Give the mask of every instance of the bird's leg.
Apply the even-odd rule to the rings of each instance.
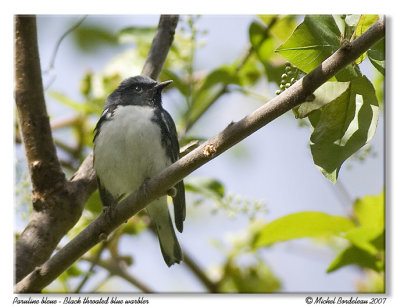
[[[119,198],[113,200],[109,206],[105,206],[103,207],[103,211],[106,216],[106,217],[109,222],[114,219],[114,214],[115,210],[114,210],[116,206],[121,199],[123,199],[126,194],[124,193],[117,197]]]
[[[173,198],[177,195],[177,189],[174,187],[172,187],[168,189],[166,193],[167,195]],[[147,193],[148,180],[149,182],[150,178],[145,178],[143,181],[141,188],[143,188],[145,196],[148,192]]]

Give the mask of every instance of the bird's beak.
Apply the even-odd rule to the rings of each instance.
[[[166,87],[174,81],[170,80],[167,80],[169,81],[160,82],[156,84],[155,88],[159,91],[161,91]]]

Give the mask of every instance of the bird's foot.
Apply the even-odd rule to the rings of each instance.
[[[171,187],[171,188],[167,190],[167,195],[173,198],[177,195],[177,189],[175,187]]]
[[[109,205],[111,206],[107,206],[103,207],[103,212],[107,221],[107,222],[111,222],[113,220],[114,216],[114,208],[115,208],[114,204]]]

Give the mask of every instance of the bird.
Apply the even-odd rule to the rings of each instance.
[[[102,114],[94,129],[93,165],[96,175],[99,192],[103,208],[108,210],[119,201],[138,189],[145,180],[155,175],[179,159],[179,145],[175,123],[169,113],[163,108],[161,91],[173,81],[158,82],[146,76],[139,75],[123,80],[117,88],[107,97]],[[151,202],[146,208],[148,214],[156,229],[163,258],[168,267],[183,260],[182,251],[176,236],[165,195]],[[183,224],[186,214],[186,205],[183,179],[172,188],[175,226],[179,232],[183,232]]]

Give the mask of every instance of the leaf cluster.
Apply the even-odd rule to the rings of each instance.
[[[332,272],[348,265],[355,265],[361,268],[365,268],[370,269],[378,273],[384,272],[385,262],[385,244],[384,191],[379,194],[374,196],[366,196],[355,201],[353,205],[353,216],[350,218],[330,215],[322,212],[303,212],[295,213],[281,217],[267,224],[254,235],[252,245],[254,249],[269,247],[274,244],[281,242],[303,238],[324,238],[326,243],[334,242],[333,238],[339,238],[345,241],[344,247],[341,249],[336,257],[327,268],[327,273]]]
[[[326,83],[317,90],[308,101],[293,110],[296,118],[308,119],[312,133],[310,137],[310,147],[315,165],[320,169],[323,175],[333,182],[336,182],[342,164],[371,140],[375,132],[379,115],[379,104],[374,85],[361,71],[359,66],[367,57],[380,74],[384,75],[384,39],[382,39],[356,61],[339,72],[331,81]],[[361,35],[378,19],[378,15],[343,15],[339,16],[323,15],[307,15],[302,23],[298,25],[289,39],[275,50],[293,65],[305,73],[309,73],[336,51]]]

